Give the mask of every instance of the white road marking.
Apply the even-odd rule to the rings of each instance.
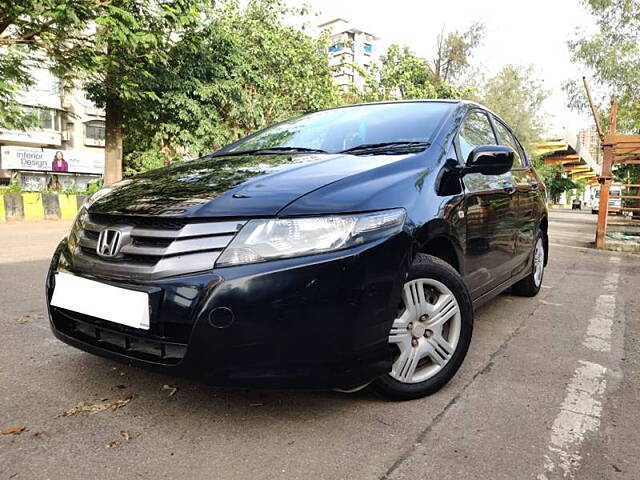
[[[549,449],[550,453],[546,455],[544,464],[545,472],[539,475],[537,480],[548,480],[550,474],[558,474],[565,478],[571,478],[581,463],[580,448],[586,434],[595,431],[599,428],[602,409],[602,400],[606,387],[606,381],[604,377],[606,368],[598,364],[580,360],[580,365],[575,371],[571,381],[567,387],[567,392],[559,413],[553,424]]]
[[[603,284],[603,289],[609,293],[601,294],[596,300],[596,305],[594,315],[589,321],[586,336],[583,342],[583,345],[593,350],[601,352],[606,352],[611,350],[611,337],[616,305],[615,295],[619,281],[619,273],[615,272],[609,272],[604,279]],[[615,265],[620,263],[620,257],[611,257],[609,262]]]
[[[568,245],[550,242],[549,246],[564,248],[574,249],[584,251],[588,251],[592,252],[593,250],[592,248],[573,246],[575,245]]]
[[[555,303],[543,300],[540,300],[540,304],[541,303],[545,305],[546,305],[554,306],[559,307],[563,305],[559,303]]]
[[[549,452],[545,457],[544,472],[537,476],[537,480],[548,480],[552,478],[573,478],[581,463],[580,449],[586,435],[599,429],[602,404],[606,388],[606,368],[597,363],[581,360],[566,390],[566,394],[561,406],[560,411],[553,424],[550,442],[548,446]],[[594,315],[589,321],[583,345],[592,350],[602,352],[611,351],[611,338],[616,305],[616,292],[619,281],[619,273],[610,271],[603,280],[603,289],[606,293],[601,294],[596,300]],[[621,257],[610,257],[610,264],[620,265]]]

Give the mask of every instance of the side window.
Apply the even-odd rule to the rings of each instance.
[[[496,145],[496,140],[489,119],[485,113],[478,111],[472,111],[465,119],[464,123],[459,133],[459,145],[463,161],[466,161],[470,153],[475,147],[483,145]]]
[[[519,144],[513,135],[507,129],[504,125],[495,119],[494,124],[499,138],[500,144],[509,146],[513,149],[515,153],[513,167],[516,168],[523,168],[527,167],[525,158],[522,150]]]

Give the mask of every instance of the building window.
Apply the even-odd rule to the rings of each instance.
[[[85,137],[84,144],[88,146],[105,146],[105,122],[101,120],[93,120],[85,123]]]
[[[368,43],[365,43],[364,46],[364,51],[366,55],[371,55],[372,51],[372,44]]]
[[[40,128],[46,130],[60,131],[60,112],[54,109],[40,108],[28,106],[23,106],[25,113],[34,116],[36,120],[35,128]]]
[[[343,46],[343,44],[341,43],[335,43],[329,47],[329,52],[332,53],[336,53],[342,50]]]

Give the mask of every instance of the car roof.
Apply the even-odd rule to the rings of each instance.
[[[506,125],[506,122],[497,114],[485,106],[475,101],[463,99],[404,99],[400,100],[389,100],[374,102],[368,102],[345,105],[330,108],[321,110],[319,111],[329,110],[333,110],[352,107],[374,105],[395,104],[410,103],[448,103],[454,105],[458,105],[460,109],[465,107],[470,108],[478,108],[494,116]]]
[[[373,102],[354,103],[354,104],[343,105],[320,110],[320,111],[362,106],[391,104],[426,103],[448,103],[454,105],[473,107],[479,108],[491,113],[499,118],[499,116],[486,107],[474,101],[462,99],[402,99],[400,100],[388,100]]]
[[[474,103],[466,100],[452,99],[403,99],[401,100],[386,100],[374,102],[368,102],[356,103],[334,107],[329,109],[335,109],[351,107],[359,106],[376,105],[392,104],[413,103],[449,103],[453,104],[464,103]]]

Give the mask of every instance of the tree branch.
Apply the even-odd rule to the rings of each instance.
[[[0,36],[12,23],[13,19],[9,17],[3,17],[1,21],[0,22]]]
[[[34,40],[26,40],[21,38],[19,39],[4,38],[0,38],[0,45],[6,45],[27,44],[31,44],[37,42]]]

